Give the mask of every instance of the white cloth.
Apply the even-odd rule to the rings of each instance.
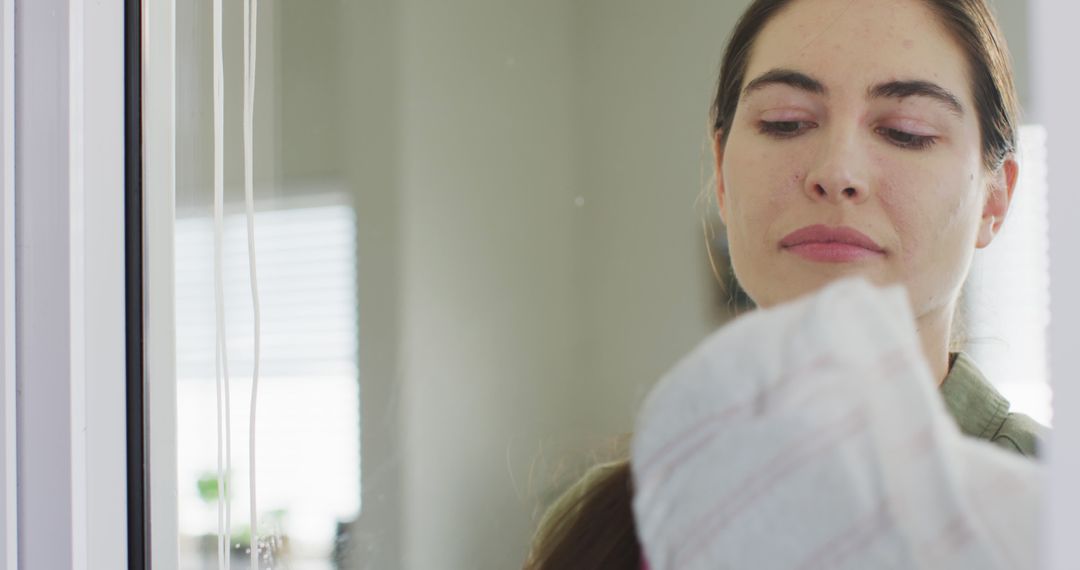
[[[676,365],[650,393],[638,417],[631,459],[635,490],[633,506],[638,532],[650,570],[741,569],[885,569],[1011,570],[1037,567],[1037,527],[1042,471],[1036,463],[961,434],[945,408],[921,351],[907,297],[900,286],[880,290],[860,279],[847,279],[789,304],[748,314],[716,332]]]

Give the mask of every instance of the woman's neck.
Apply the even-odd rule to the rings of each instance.
[[[917,332],[920,338],[924,353],[932,374],[937,386],[943,383],[949,371],[950,357],[949,350],[952,320],[955,306],[951,305],[937,309],[916,318]]]

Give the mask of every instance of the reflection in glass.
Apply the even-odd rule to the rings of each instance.
[[[329,568],[337,525],[355,518],[359,508],[359,410],[356,355],[355,246],[354,216],[350,206],[311,200],[257,213],[263,341],[259,399],[258,446],[260,534],[267,538],[279,567]],[[181,217],[176,224],[176,250],[179,503],[182,568],[215,568],[217,563],[213,534],[217,532],[214,364],[214,335],[212,255],[212,219],[201,217]],[[237,214],[226,217],[225,250],[226,318],[235,396],[250,393],[252,334],[244,216]],[[233,513],[247,513],[246,454],[234,453]],[[245,568],[249,533],[240,516],[233,529],[233,568]],[[233,426],[248,425],[246,398],[233,397]],[[234,450],[247,450],[247,430],[234,428]]]
[[[700,224],[717,206],[699,201],[712,167],[704,140],[708,104],[725,35],[747,2],[668,3],[580,2],[284,2],[262,1],[255,155],[260,284],[264,316],[259,415],[259,506],[283,568],[508,568],[520,565],[540,512],[632,425],[641,398],[660,375],[708,333],[749,307],[715,282]],[[214,551],[204,556],[200,537],[216,531],[214,484],[213,322],[210,205],[209,3],[178,3],[177,257],[179,492],[184,568],[217,567]],[[227,220],[226,300],[234,405],[234,533],[242,543],[246,518],[246,400],[250,380],[251,312],[242,217]],[[1019,364],[1018,344],[995,340],[1018,326],[1012,322],[980,324],[985,315],[1005,316],[1002,293],[978,289],[975,276],[967,294],[970,347]],[[226,36],[226,196],[240,199],[240,40]],[[1047,398],[1035,380],[1008,394],[1020,411],[1036,416]],[[989,263],[1019,224],[1028,189],[1024,181],[1000,241],[979,255]],[[1014,48],[1026,44],[1024,20],[1005,17]],[[225,29],[239,30],[239,3],[226,3]],[[1038,303],[1039,283],[1023,298]],[[247,564],[241,551],[232,566]]]

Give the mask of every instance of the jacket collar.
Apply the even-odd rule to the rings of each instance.
[[[1010,404],[987,380],[978,369],[970,357],[963,353],[952,353],[953,362],[949,372],[939,388],[947,408],[964,434],[983,439],[990,439],[998,432],[1008,415]]]

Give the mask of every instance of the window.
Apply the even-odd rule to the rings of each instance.
[[[262,319],[262,356],[256,421],[258,508],[261,540],[268,541],[276,559],[287,558],[297,568],[329,568],[337,524],[355,518],[360,507],[359,412],[357,361],[355,217],[352,208],[339,202],[328,205],[285,204],[256,214],[257,251]],[[176,262],[178,457],[178,497],[182,568],[202,568],[204,562],[216,563],[217,506],[216,491],[217,458],[214,341],[213,226],[211,217],[178,215],[175,232]],[[253,335],[245,217],[240,213],[226,216],[224,245],[226,329],[231,396],[233,482],[232,525],[233,557],[246,563],[248,527],[248,415],[251,384]]]
[[[1007,218],[999,235],[989,247],[977,252],[965,293],[969,318],[967,334],[969,351],[987,377],[1012,404],[1013,410],[1025,413],[1045,424],[1051,423],[1051,392],[1049,383],[1047,337],[1050,314],[1049,284],[1049,247],[1046,156],[1046,131],[1040,126],[1024,126],[1020,132],[1020,175]]]

